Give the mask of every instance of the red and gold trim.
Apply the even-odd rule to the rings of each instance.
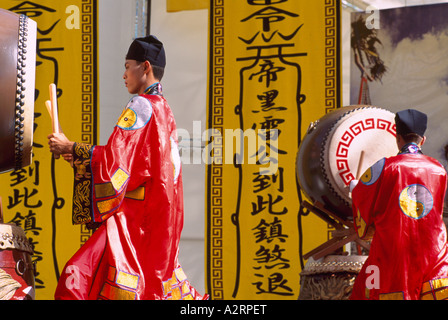
[[[73,199],[73,207],[72,220],[73,224],[85,224],[91,222],[93,219],[93,211],[91,198],[92,192],[91,156],[94,148],[92,145],[83,143],[75,143],[73,149],[74,186]]]

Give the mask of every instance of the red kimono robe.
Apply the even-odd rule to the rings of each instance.
[[[123,112],[106,146],[94,146],[76,143],[74,147],[74,170],[75,174],[73,212],[73,224],[101,224],[89,239],[67,263],[61,275],[55,294],[55,299],[151,299],[202,299],[188,281],[178,262],[178,246],[183,225],[183,195],[180,158],[178,152],[175,120],[167,103],[161,94],[161,86],[157,83],[149,88],[143,95],[133,97]]]
[[[405,146],[404,151],[396,156],[382,159],[366,171],[353,191],[352,196],[355,227],[361,239],[366,236],[369,228],[374,230],[369,256],[355,282],[351,299],[446,299],[448,295],[448,260],[446,228],[442,219],[442,213],[447,182],[446,170],[435,160],[422,154],[415,144]]]

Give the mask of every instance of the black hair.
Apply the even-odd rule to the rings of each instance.
[[[164,73],[164,67],[157,66],[152,64],[148,61],[151,65],[153,72],[153,76],[159,81],[161,81],[163,77]],[[138,61],[137,59],[137,63],[140,64],[146,62],[144,61]]]
[[[417,144],[420,144],[424,138],[419,135],[415,133],[407,133],[409,134],[401,135],[406,145],[413,142]]]
[[[158,80],[161,81],[163,77],[165,68],[163,67],[152,65],[153,73],[154,77]]]

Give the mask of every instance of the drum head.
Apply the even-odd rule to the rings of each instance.
[[[0,108],[0,172],[18,169],[31,164],[33,136],[35,83],[36,45],[36,23],[24,15],[18,15],[6,10],[0,9]]]
[[[324,116],[311,125],[299,148],[297,159],[297,177],[302,190],[307,197],[313,202],[319,202],[335,214],[343,218],[352,218],[351,201],[349,191],[349,184],[352,179],[359,179],[360,175],[377,161],[384,157],[388,157],[397,154],[398,150],[395,137],[395,114],[387,110],[378,107],[357,105],[340,108]]]
[[[385,157],[389,157],[397,154],[398,150],[395,137],[395,124],[394,120],[395,114],[387,110],[373,107],[362,107],[351,110],[340,117],[336,122],[333,127],[329,128],[328,135],[323,146],[323,171],[327,177],[329,185],[344,201],[351,204],[351,200],[348,187],[351,180],[359,180],[360,176],[371,166],[379,160]]]

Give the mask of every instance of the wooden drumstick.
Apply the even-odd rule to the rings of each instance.
[[[357,169],[356,179],[359,180],[361,175],[363,172],[361,170],[363,164],[364,154],[364,150],[362,150],[360,154],[360,156]]]
[[[51,102],[50,100],[46,100],[45,103],[45,105],[50,116],[52,123],[52,128],[53,126],[53,117],[52,113]],[[53,130],[54,132],[54,129]]]
[[[50,100],[46,100],[45,103],[46,107],[51,119],[52,125],[52,129],[53,133],[55,133],[57,132],[57,128],[55,128],[54,116],[53,114],[51,101]]]
[[[56,85],[52,83],[52,84],[49,85],[50,99],[51,105],[51,109],[53,125],[53,132],[56,133],[60,133],[60,131],[58,117],[57,94]]]
[[[53,82],[52,84],[49,85],[49,92],[50,96],[49,105],[48,104],[48,100],[46,101],[47,111],[48,109],[52,120],[52,125],[53,133],[60,133],[60,130],[58,118],[57,94],[56,86]],[[54,159],[58,159],[61,157],[58,155],[54,154]]]

